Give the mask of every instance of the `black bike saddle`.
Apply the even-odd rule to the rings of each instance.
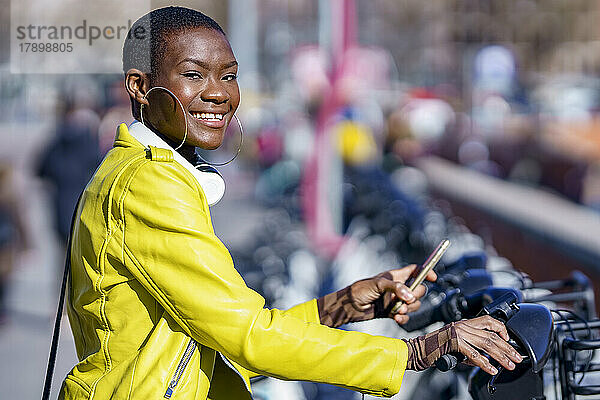
[[[538,304],[516,304],[517,298],[512,293],[508,293],[484,308],[484,312],[504,322],[511,338],[510,342],[525,359],[512,371],[499,368],[499,374],[492,376],[477,368],[473,370],[469,380],[469,392],[474,400],[483,400],[500,399],[504,400],[521,399],[543,399],[543,387],[542,370],[550,355],[552,348],[554,326],[551,313],[545,306]]]
[[[553,336],[553,319],[551,313],[545,306],[538,304],[518,304],[519,309],[505,324],[510,335],[527,354],[530,360],[533,372],[536,373],[542,370],[551,352]]]

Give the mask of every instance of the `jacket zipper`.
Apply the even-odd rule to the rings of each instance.
[[[170,399],[176,386],[178,385],[179,381],[197,346],[196,341],[191,338],[184,352],[174,373],[167,389],[163,398]]]

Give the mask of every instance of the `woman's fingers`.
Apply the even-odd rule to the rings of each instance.
[[[437,279],[437,275],[434,270],[430,270],[427,275],[426,278],[426,280],[433,282],[435,282]]]
[[[480,329],[484,329],[489,330],[495,332],[505,340],[508,341],[509,337],[507,330],[504,324],[500,321],[488,315],[468,320],[469,325],[476,327]]]
[[[409,288],[404,285],[397,282],[394,282],[388,286],[393,288],[393,292],[392,301],[395,303],[399,298],[404,302],[396,312],[395,315],[400,314],[405,314],[409,313],[414,312],[420,308],[421,304],[419,300],[426,292],[426,287],[423,285],[419,285],[415,290],[411,292]],[[405,323],[409,320],[406,317],[406,321],[401,323]]]
[[[412,303],[407,305],[407,313],[411,313],[416,311],[420,308],[421,304],[420,300],[417,300]]]
[[[501,322],[489,316],[485,316],[469,320],[461,321],[455,324],[456,330],[460,340],[459,343],[464,343],[468,345],[469,352],[471,347],[481,349],[505,368],[511,370],[515,368],[515,364],[521,362],[523,358],[507,341],[509,337],[505,327]]]
[[[409,288],[404,285],[404,284],[397,282],[382,277],[377,280],[377,286],[381,294],[384,291],[390,291],[395,295],[397,299],[401,299],[403,301],[408,304],[412,303],[416,301],[415,295],[411,292]]]
[[[413,303],[409,305],[405,304],[401,305],[400,309],[392,316],[395,321],[399,324],[405,324],[409,319],[408,313],[413,312],[419,308],[421,304],[421,302],[417,300]]]
[[[424,296],[427,290],[426,285],[420,285],[412,291],[407,286],[400,282],[388,279],[385,277],[379,277],[377,280],[377,285],[380,292],[386,291],[390,291],[394,294],[396,299],[401,299],[407,303],[411,303],[420,298]]]
[[[417,267],[415,264],[411,264],[402,268],[390,270],[384,274],[391,274],[392,280],[403,283],[407,280]],[[437,280],[437,274],[432,270],[426,275],[426,280],[433,282]]]
[[[459,340],[459,349],[461,353],[465,356],[471,365],[477,366],[489,374],[494,375],[498,373],[498,370],[492,366],[488,359],[484,356],[476,349],[463,340]]]
[[[421,305],[421,302],[418,300],[412,303],[407,306],[407,311],[405,312],[409,313],[413,312],[419,309]]]
[[[421,298],[427,293],[427,289],[425,285],[419,285],[416,289],[412,291],[413,296],[417,299]],[[394,292],[391,299],[391,300],[395,302],[398,298]],[[417,309],[412,308],[408,311],[411,312]],[[394,284],[398,286],[398,283]],[[410,290],[409,288],[406,289]]]
[[[401,268],[389,270],[384,274],[390,274],[392,280],[403,283],[408,279],[413,272],[415,268],[417,268],[416,264],[412,264]]]
[[[397,315],[401,315],[415,311],[419,308],[421,304],[418,300],[426,294],[427,290],[426,285],[420,285],[412,292],[404,283],[418,267],[414,264],[402,268],[390,270],[380,274],[375,278],[378,293],[388,292],[392,293],[391,301],[396,304],[400,299],[403,303],[391,316],[400,324],[408,322],[408,317],[396,318]],[[434,271],[430,271],[425,278],[430,281],[434,281],[438,278]]]
[[[404,303],[391,315],[397,323],[402,324],[406,323],[410,317],[403,315],[410,312],[414,312],[420,307],[421,303],[418,298],[422,297],[425,292],[425,287],[421,285],[416,290],[416,292],[411,292],[409,288],[402,284],[382,277],[377,280],[377,286],[379,291],[390,291],[392,294],[392,303],[395,304],[400,299]]]
[[[522,358],[510,344],[502,339],[497,333],[485,330],[478,330],[470,331],[469,329],[465,329],[465,333],[461,334],[462,338],[471,345],[483,351],[498,362],[505,368],[511,370],[515,368],[515,363],[521,362]]]
[[[393,318],[397,323],[401,325],[407,323],[409,319],[409,317],[408,315],[400,314],[395,314],[393,317]]]
[[[424,285],[420,285],[412,291],[413,295],[418,299],[424,296],[427,290],[426,286]]]
[[[382,289],[389,291],[393,294],[392,300],[396,301],[399,299],[408,304],[411,304],[425,295],[427,291],[426,285],[420,285],[412,291],[404,284],[418,267],[417,265],[412,264],[405,267],[397,269],[393,269],[385,272],[378,275],[377,285],[381,292]],[[431,269],[425,279],[434,282],[437,278],[436,273]],[[411,307],[406,311],[398,311],[401,312],[410,312],[415,311],[418,307]]]

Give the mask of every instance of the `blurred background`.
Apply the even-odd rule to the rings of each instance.
[[[600,280],[600,2],[596,0],[331,0],[201,0],[176,2],[209,14],[225,28],[240,65],[241,106],[238,114],[244,125],[244,146],[238,160],[220,169],[227,181],[226,197],[211,209],[216,232],[227,245],[247,283],[264,295],[270,307],[287,307],[396,266],[422,262],[441,238],[451,237],[453,244],[444,261],[448,265],[470,252],[482,252],[497,263],[525,273],[534,280],[562,279],[576,269],[584,272],[596,285]],[[117,124],[131,121],[129,101],[124,90],[122,73],[11,73],[11,3],[0,0],[0,332],[1,386],[7,398],[34,398],[41,393],[72,210],[78,195],[112,143]],[[324,385],[289,383],[269,379],[256,383],[257,399],[307,399],[358,398],[351,392]],[[53,392],[77,359],[65,317]],[[407,336],[389,320],[347,327],[399,337]],[[231,138],[208,159],[224,160],[237,149],[237,127],[232,127]],[[412,394],[410,373],[398,399]],[[151,0],[151,9],[172,3]],[[61,2],[46,1],[47,12]]]

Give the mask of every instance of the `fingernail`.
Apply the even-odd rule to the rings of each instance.
[[[511,361],[508,362],[509,369],[513,369],[515,368],[515,364]]]
[[[498,374],[498,370],[494,367],[492,365],[491,370],[493,375],[494,375]]]

